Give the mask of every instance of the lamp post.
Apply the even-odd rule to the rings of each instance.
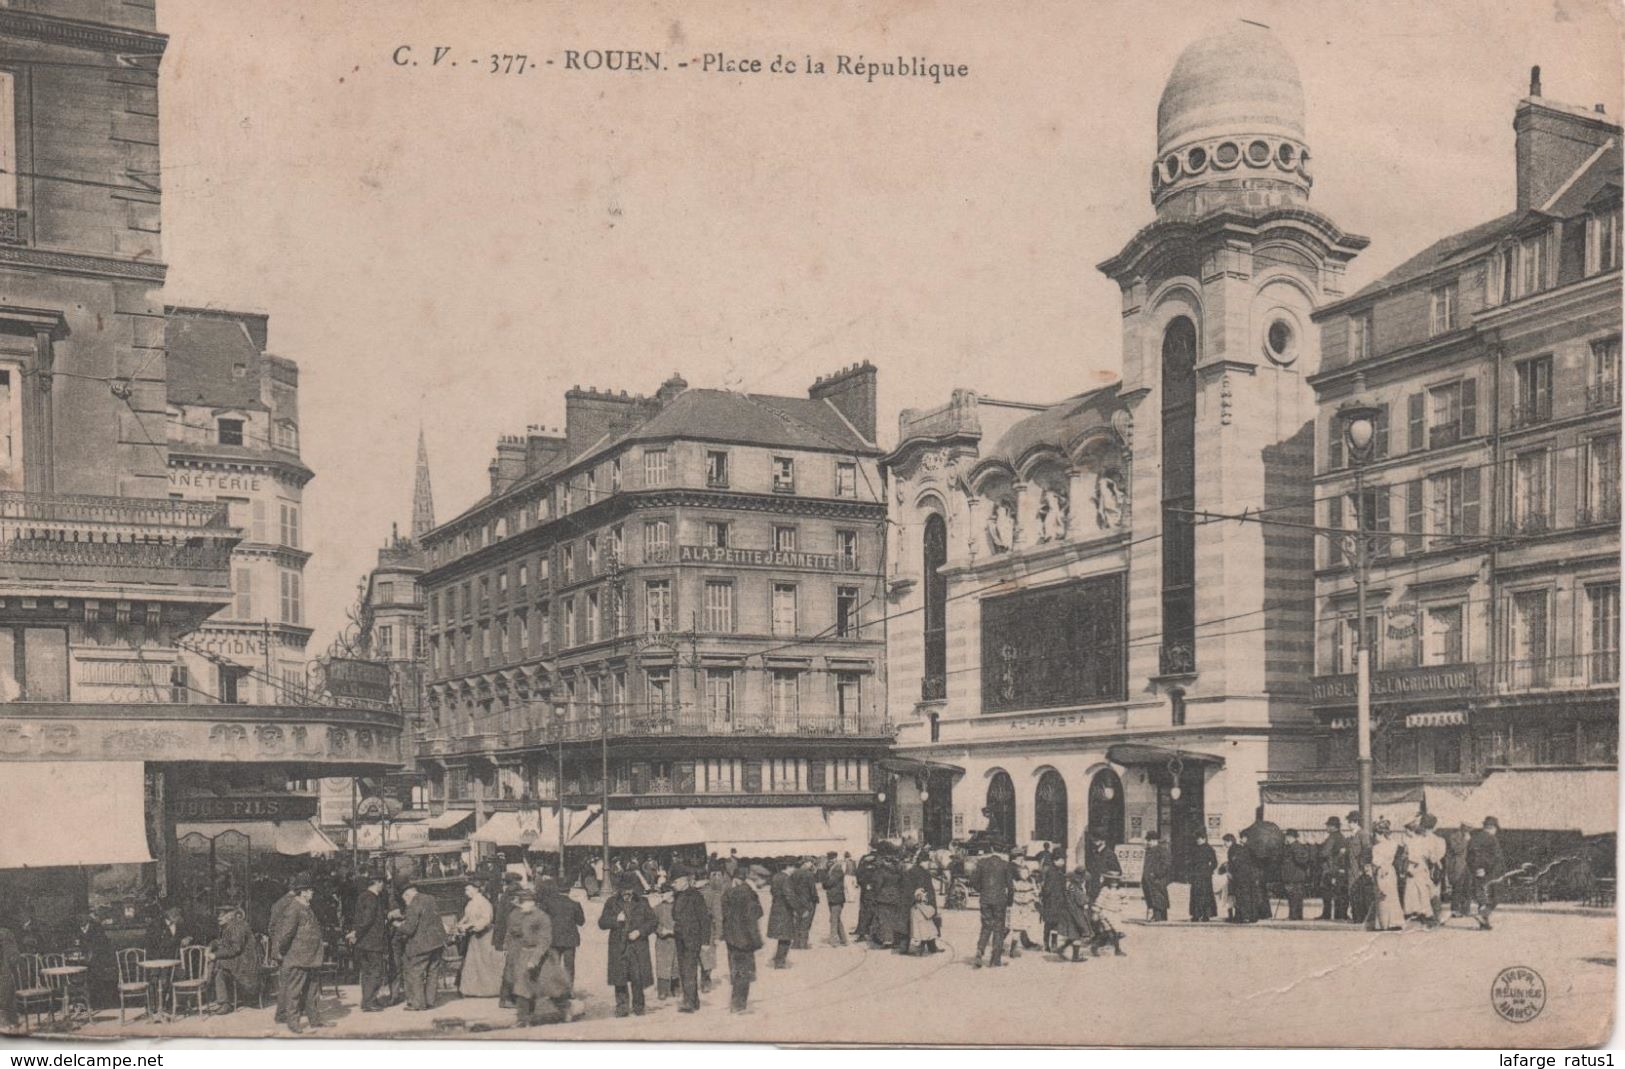
[[[1355,478],[1354,490],[1356,614],[1356,711],[1358,787],[1358,808],[1362,828],[1369,830],[1372,825],[1373,775],[1370,678],[1370,654],[1366,632],[1366,609],[1369,572],[1369,548],[1364,509],[1364,469],[1374,453],[1376,424],[1380,412],[1373,406],[1350,404],[1339,409],[1345,443]]]
[[[558,739],[556,774],[556,803],[558,827],[558,876],[561,888],[568,889],[565,880],[566,813],[564,801],[565,706],[555,705],[554,708]]]

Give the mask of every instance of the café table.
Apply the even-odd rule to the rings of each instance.
[[[175,971],[181,964],[180,959],[147,959],[139,963],[146,976],[148,983],[148,1006],[147,1019],[154,1021],[167,1021],[171,1019],[164,1009],[165,999],[171,997],[172,987]]]
[[[83,1006],[87,1013],[89,1009],[88,988],[88,967],[83,965],[62,965],[41,969],[41,975],[52,990],[61,996],[61,1009],[65,1018],[72,1019],[71,1008],[76,1005]]]

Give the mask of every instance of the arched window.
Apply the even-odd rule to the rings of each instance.
[[[941,515],[933,513],[926,520],[923,542],[924,595],[924,675],[922,681],[922,701],[945,699],[946,675],[946,615],[947,579],[941,573],[947,559],[947,535],[945,521]]]
[[[1123,785],[1117,773],[1109,768],[1103,768],[1092,777],[1089,787],[1088,808],[1088,830],[1090,835],[1103,840],[1111,848],[1123,843],[1125,836],[1124,822],[1125,814]]]
[[[1007,846],[1014,846],[1016,823],[1014,784],[1008,772],[999,769],[989,779],[985,812],[988,819],[987,828],[989,837],[995,842]]]
[[[1195,555],[1193,517],[1187,512],[1195,507],[1196,328],[1190,319],[1181,316],[1171,321],[1165,331],[1162,349],[1162,489],[1163,517],[1162,563],[1162,635],[1158,670],[1165,675],[1195,671]]]
[[[1034,839],[1063,846],[1067,846],[1067,790],[1065,782],[1059,772],[1049,769],[1040,776],[1035,792]]]

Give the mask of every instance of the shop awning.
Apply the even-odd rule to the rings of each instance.
[[[1119,743],[1108,747],[1106,756],[1109,762],[1124,766],[1155,764],[1163,766],[1176,759],[1187,765],[1209,765],[1221,769],[1225,763],[1223,757],[1197,751],[1143,743]]]
[[[609,843],[612,848],[659,847],[701,844],[705,842],[705,831],[689,809],[640,809],[636,810],[611,810],[609,814]],[[572,846],[593,846],[602,842],[602,812],[595,810],[576,829],[566,844]],[[543,845],[537,844],[539,849],[547,849]]]
[[[947,763],[914,758],[894,756],[880,759],[875,762],[876,766],[886,771],[901,775],[926,775],[933,772],[950,774],[956,776],[963,776],[966,770],[962,767]]]
[[[287,856],[327,856],[339,853],[339,847],[308,819],[303,820],[272,822],[216,822],[180,823],[176,825],[177,840],[195,833],[205,838],[214,838],[229,830],[247,836],[254,848]]]
[[[705,843],[710,852],[725,855],[736,850],[741,857],[757,857],[807,856],[850,848],[850,843],[834,834],[821,808],[809,806],[748,808],[730,807],[696,810],[695,814],[705,830]]]
[[[472,810],[464,810],[448,809],[439,814],[428,817],[421,823],[432,831],[448,831],[460,825],[466,821],[472,821],[475,815]]]
[[[7,762],[0,777],[0,813],[4,813],[4,829],[0,836],[0,869],[146,863],[153,861],[147,842],[145,827],[144,763],[138,762],[31,762]]]
[[[1264,788],[1264,817],[1284,830],[1296,829],[1306,842],[1317,842],[1325,837],[1327,818],[1335,816],[1341,820],[1358,808],[1356,791],[1349,789],[1345,797],[1340,793],[1335,797],[1314,799],[1286,796],[1280,800],[1272,799],[1272,788]],[[1421,788],[1379,789],[1373,793],[1373,820],[1387,819],[1396,827],[1400,827],[1416,816],[1421,808],[1423,793]]]
[[[1618,775],[1614,769],[1569,769],[1496,770],[1489,773],[1479,785],[1459,786],[1430,785],[1426,788],[1427,810],[1438,817],[1441,830],[1465,823],[1478,828],[1486,816],[1495,816],[1503,829],[1553,831],[1576,830],[1585,836],[1616,832],[1618,816]]]
[[[525,846],[537,837],[539,830],[536,813],[523,814],[513,811],[501,811],[494,814],[468,837],[472,841],[487,842],[500,846]]]

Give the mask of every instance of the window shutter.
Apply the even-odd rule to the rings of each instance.
[[[1343,527],[1342,504],[1342,498],[1339,493],[1327,499],[1327,527],[1340,531]],[[1340,540],[1334,535],[1330,540],[1329,554],[1327,563],[1329,567],[1334,567],[1342,563],[1343,552]]]
[[[1414,452],[1423,449],[1425,445],[1425,394],[1415,392],[1408,397],[1408,451]]]
[[[1469,377],[1461,382],[1461,396],[1460,435],[1464,438],[1476,435],[1477,379]]]
[[[1476,468],[1468,468],[1462,472],[1462,533],[1474,537],[1480,533],[1480,470]]]
[[[1344,467],[1343,454],[1342,421],[1338,416],[1334,415],[1328,420],[1327,437],[1327,470],[1335,470]]]
[[[1374,430],[1373,453],[1374,458],[1386,458],[1389,454],[1389,436],[1390,430],[1389,407],[1386,403],[1378,407]]]
[[[1408,552],[1419,552],[1423,547],[1424,524],[1423,485],[1421,479],[1409,481],[1405,486],[1406,504],[1406,531],[1408,536],[1406,542]]]
[[[1390,530],[1390,511],[1392,491],[1391,487],[1377,487],[1374,492],[1376,500],[1375,505],[1374,529],[1384,531]]]

